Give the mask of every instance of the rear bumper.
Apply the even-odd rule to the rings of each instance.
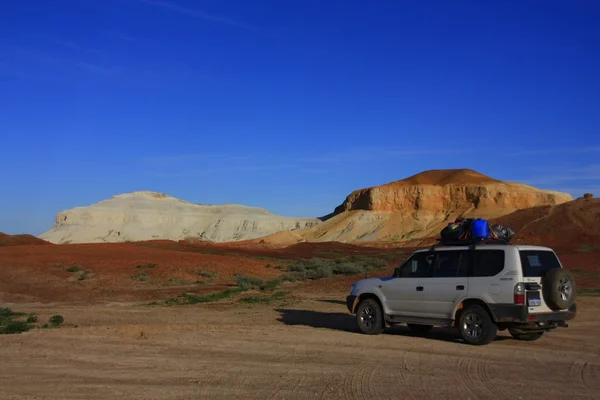
[[[577,306],[575,303],[566,311],[546,313],[529,313],[527,307],[525,306],[509,304],[490,304],[490,309],[496,322],[501,323],[528,323],[535,322],[558,323],[574,319],[577,314]]]
[[[354,313],[354,307],[355,301],[357,296],[351,295],[346,297],[346,304],[348,309],[350,313]]]

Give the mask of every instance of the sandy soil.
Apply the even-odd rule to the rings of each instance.
[[[53,313],[61,313],[70,325],[50,330],[35,330],[19,335],[0,335],[0,382],[4,399],[195,399],[230,398],[259,399],[418,399],[429,398],[540,399],[557,398],[597,399],[600,388],[600,298],[586,297],[579,300],[581,314],[569,327],[554,331],[536,342],[517,342],[503,331],[490,346],[476,347],[461,344],[453,331],[437,329],[427,338],[413,336],[403,327],[394,328],[379,336],[367,336],[355,332],[354,318],[346,312],[341,291],[324,296],[296,293],[300,300],[274,305],[215,304],[166,308],[119,304],[86,306],[18,305],[15,310],[40,312],[41,319]]]

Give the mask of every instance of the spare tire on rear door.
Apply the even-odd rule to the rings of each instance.
[[[544,300],[547,306],[554,311],[568,309],[573,303],[575,299],[575,282],[572,274],[569,270],[562,268],[553,268],[548,270],[542,279],[542,288]]]

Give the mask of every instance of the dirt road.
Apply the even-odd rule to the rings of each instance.
[[[132,305],[12,307],[20,311],[38,311],[42,319],[50,313],[61,313],[72,326],[49,330],[35,330],[24,334],[0,336],[0,381],[3,399],[199,399],[226,398],[261,399],[451,399],[546,399],[551,398],[598,399],[600,384],[600,298],[580,299],[581,316],[566,329],[557,330],[534,343],[517,342],[502,332],[493,344],[483,347],[462,345],[452,331],[437,330],[427,338],[414,337],[404,328],[395,328],[380,336],[367,336],[355,333],[353,317],[347,314],[339,295],[307,299],[295,303],[272,306],[208,305],[165,308]]]

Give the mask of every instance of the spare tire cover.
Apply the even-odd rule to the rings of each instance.
[[[549,308],[553,310],[562,310],[567,309],[572,305],[575,300],[575,293],[576,289],[573,275],[569,270],[562,268],[553,268],[546,273],[542,279],[543,293],[544,301]]]

